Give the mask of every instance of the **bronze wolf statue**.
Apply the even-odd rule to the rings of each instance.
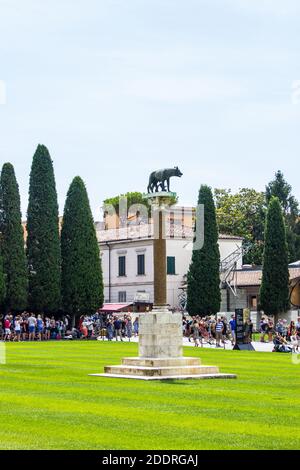
[[[178,166],[173,168],[168,168],[160,170],[155,171],[150,174],[148,187],[147,189],[148,193],[158,192],[160,186],[161,191],[166,191],[170,192],[170,178],[176,176],[176,177],[180,177],[184,174],[179,170]],[[167,187],[166,188],[165,183],[167,183]]]

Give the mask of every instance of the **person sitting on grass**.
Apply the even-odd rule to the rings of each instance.
[[[292,352],[292,348],[291,345],[289,345],[286,339],[281,334],[277,332],[273,340],[274,346],[273,352],[281,352],[288,353]]]

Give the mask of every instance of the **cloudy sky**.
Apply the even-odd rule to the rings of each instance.
[[[54,162],[61,213],[68,187],[73,177],[79,174],[85,180],[95,217],[100,219],[100,206],[104,198],[132,190],[145,191],[149,172],[162,167],[178,165],[184,174],[181,180],[174,180],[173,189],[177,191],[181,202],[187,204],[195,203],[199,186],[203,183],[213,186],[236,189],[248,186],[262,190],[277,169],[281,169],[293,186],[295,195],[300,199],[299,175],[300,131],[300,2],[295,0],[47,0],[0,0],[0,148],[1,164],[8,160],[14,164],[20,187],[24,217],[26,213],[29,174],[32,156],[38,143],[48,146]]]

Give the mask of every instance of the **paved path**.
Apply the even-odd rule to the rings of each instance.
[[[252,342],[252,345],[256,351],[263,352],[272,352],[273,348],[273,343]],[[194,347],[194,343],[193,342],[189,342],[187,338],[184,338],[183,341],[184,346],[190,346]],[[225,349],[230,350],[234,349],[233,348],[230,341],[226,341],[228,342],[225,345]],[[205,343],[204,343],[203,347],[207,348],[216,349],[216,347],[214,344],[212,345]]]
[[[269,343],[253,342],[252,344],[255,350],[261,352],[272,352],[273,348],[273,343]],[[193,341],[189,342],[187,338],[183,338],[183,345],[185,346],[194,347],[194,345]],[[205,343],[203,345],[204,348],[215,349],[217,349],[215,345],[212,345]],[[225,349],[230,350],[234,349],[233,348],[230,342],[228,340],[225,346]],[[138,342],[138,338],[134,337],[130,340],[133,342]],[[128,341],[126,338],[124,341]],[[224,348],[219,348],[222,349]]]

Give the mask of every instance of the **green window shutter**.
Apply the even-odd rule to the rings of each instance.
[[[143,254],[137,256],[137,274],[140,275],[144,275],[145,273],[145,255]]]
[[[119,276],[126,276],[126,257],[124,256],[119,256]]]
[[[167,274],[170,275],[174,275],[176,274],[175,267],[175,257],[171,256],[168,256],[167,259]]]

